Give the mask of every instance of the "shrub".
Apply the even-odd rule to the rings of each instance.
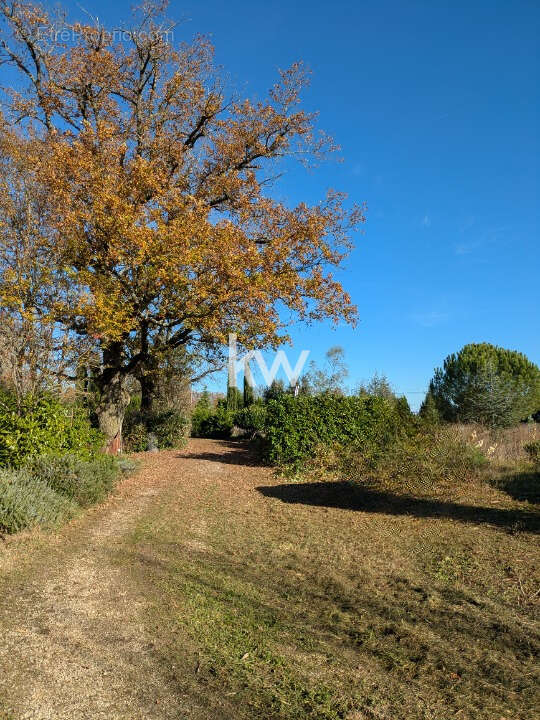
[[[524,448],[530,460],[540,469],[540,441],[535,441],[525,445]]]
[[[75,455],[55,456],[44,455],[31,458],[24,468],[37,480],[44,483],[56,492],[74,500],[83,507],[87,507],[104,499],[112,490],[119,472],[119,467],[115,458],[107,455],[100,455],[89,461],[84,461]]]
[[[127,408],[125,413],[122,432],[123,445],[126,452],[141,452],[146,450],[148,445],[148,431],[140,411],[141,399],[139,395],[133,395]]]
[[[149,448],[150,435],[154,436],[158,449],[181,447],[186,443],[190,424],[188,418],[182,412],[170,410],[162,413],[154,413],[149,416],[143,415],[140,411],[130,412],[125,420],[124,429],[124,444],[127,452],[142,452]]]
[[[389,487],[401,491],[405,490],[416,491],[423,489],[430,489],[438,484],[458,482],[471,479],[488,461],[478,449],[467,444],[451,426],[427,427],[419,426],[414,433],[399,436],[381,452],[346,452],[341,455],[340,470],[343,477],[356,483]]]
[[[219,407],[213,413],[198,423],[197,437],[224,439],[230,438],[234,423],[234,414],[223,407]]]
[[[219,402],[217,407],[213,407],[210,401],[208,393],[205,391],[197,403],[193,411],[191,418],[191,435],[194,437],[217,438],[229,438],[233,427],[235,414],[227,407],[227,400]]]
[[[140,421],[136,422],[132,421],[124,424],[125,429],[123,433],[123,441],[125,452],[142,452],[148,449],[148,431],[144,422]]]
[[[84,458],[91,458],[103,445],[103,436],[99,431],[92,427],[85,410],[77,405],[64,403],[51,394],[27,395],[19,406],[14,395],[0,388],[0,466],[20,467],[30,455],[49,453],[58,454],[74,453]]]
[[[182,412],[170,410],[153,416],[147,422],[147,428],[156,436],[159,449],[183,447],[187,441],[190,423],[188,418]]]
[[[124,456],[115,456],[115,458],[119,471],[120,472],[125,475],[129,475],[135,473],[140,468],[140,463],[132,458]]]
[[[300,395],[296,397],[283,395],[266,403],[265,452],[266,459],[274,463],[298,463],[313,454],[317,445],[343,444],[348,446],[352,444],[359,449],[383,447],[392,441],[401,433],[407,432],[412,424],[412,415],[406,416],[405,408],[397,405],[395,401],[379,397],[347,397],[324,394],[317,396]]]
[[[209,396],[207,391],[204,391],[194,408],[191,417],[191,435],[195,437],[203,437],[202,432],[202,426],[204,422],[208,420],[209,417],[215,413],[215,409],[212,407]]]
[[[27,470],[5,470],[0,470],[0,532],[12,533],[39,525],[50,527],[58,524],[74,515],[77,509],[77,504],[71,499],[54,491],[45,481],[32,477]]]
[[[252,434],[264,431],[266,420],[266,407],[261,403],[256,403],[244,408],[236,413],[234,416],[234,424],[248,433]]]
[[[287,393],[283,380],[279,379],[280,380],[273,380],[270,386],[266,387],[264,391],[263,397],[265,402],[269,402],[270,400],[279,399],[282,395]],[[304,380],[305,376],[303,376],[302,381]]]

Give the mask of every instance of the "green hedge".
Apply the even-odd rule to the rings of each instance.
[[[234,424],[243,430],[251,434],[264,431],[266,423],[266,406],[261,403],[254,403],[236,412],[234,416]]]
[[[349,445],[353,444],[360,449],[382,447],[393,441],[400,433],[404,433],[412,421],[410,412],[403,402],[376,397],[347,397],[325,394],[317,396],[297,396],[285,395],[269,401],[266,406],[265,455],[269,462],[280,464],[295,464],[312,455],[318,445],[340,444]]]
[[[103,445],[103,435],[92,426],[85,410],[77,405],[64,403],[51,394],[27,395],[18,406],[15,396],[6,390],[0,389],[0,466],[17,468],[23,465],[27,458],[32,455],[73,453],[82,458],[90,459]]]
[[[199,419],[196,429],[194,431],[192,424],[192,435],[197,437],[221,439],[227,439],[231,437],[231,433],[234,426],[234,413],[223,407],[218,407],[215,411],[203,419]]]

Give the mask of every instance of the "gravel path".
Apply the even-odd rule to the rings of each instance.
[[[50,541],[50,554],[42,550],[40,564],[17,580],[17,554],[24,552],[25,541],[9,543],[0,553],[0,572],[11,564],[0,602],[0,699],[5,703],[7,718],[42,720],[124,720],[190,717],[193,710],[178,693],[177,686],[170,680],[153,653],[153,644],[141,620],[145,602],[126,567],[116,558],[124,537],[129,533],[151,503],[173,483],[190,484],[211,474],[225,470],[231,473],[235,467],[225,455],[236,452],[223,443],[206,440],[192,440],[186,452],[174,451],[143,455],[143,469],[135,476],[125,481],[109,502],[80,518]],[[215,463],[215,456],[224,453],[224,463]],[[203,460],[206,455],[214,458],[212,462]]]

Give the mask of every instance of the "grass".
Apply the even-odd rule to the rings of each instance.
[[[537,541],[540,519],[533,505],[491,485],[483,474],[471,482],[422,483],[404,493],[394,486],[353,488],[336,477],[324,480],[319,472],[293,484],[254,464],[242,444],[193,439],[187,458],[172,452],[147,455],[142,475],[127,482],[108,506],[95,507],[55,534],[34,532],[6,539],[2,548],[4,603],[0,604],[0,630],[21,628],[26,639],[4,659],[18,670],[5,685],[6,697],[0,700],[0,720],[18,720],[37,708],[25,704],[29,696],[59,717],[84,718],[104,713],[112,720],[140,717],[163,720],[173,717],[282,720],[530,720],[538,703],[538,615],[540,554]],[[51,689],[50,676],[67,671],[66,681]],[[39,669],[35,676],[27,671],[31,661]]]
[[[444,488],[445,496],[414,498],[371,492],[355,494],[342,483],[277,484],[257,468],[243,465],[242,455],[224,476],[221,465],[213,476],[209,457],[207,477],[197,484],[176,485],[156,502],[116,557],[119,565],[130,567],[149,603],[145,621],[153,634],[160,663],[171,670],[182,694],[195,700],[211,717],[332,720],[340,718],[449,720],[453,718],[527,720],[536,704],[538,633],[536,622],[539,556],[535,533],[539,529],[531,504],[519,502],[481,481]]]

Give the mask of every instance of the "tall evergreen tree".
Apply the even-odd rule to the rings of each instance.
[[[236,386],[236,378],[233,374],[229,373],[227,388],[226,405],[227,411],[234,412],[242,406],[242,395]]]
[[[510,426],[528,417],[540,407],[540,369],[523,354],[485,343],[466,345],[459,353],[450,355],[445,360],[442,368],[436,369],[429,389],[442,419],[449,421],[477,422],[492,426]]]
[[[246,360],[244,370],[243,400],[244,407],[248,407],[253,404],[255,400],[254,385],[253,377],[249,361]]]
[[[429,389],[421,406],[419,413],[423,420],[431,426],[440,422],[440,416],[435,399],[431,390]]]

